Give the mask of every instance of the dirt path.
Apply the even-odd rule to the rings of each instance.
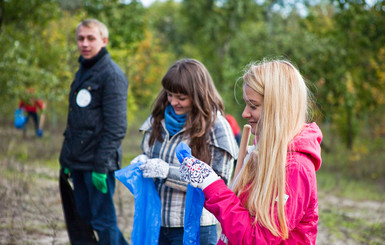
[[[14,162],[5,164],[4,160],[0,160],[0,164],[2,168],[10,164],[14,167],[14,171],[19,173],[14,176],[10,179],[6,178],[0,178],[0,244],[11,244],[15,245],[36,244],[42,245],[47,244],[69,244],[62,211],[61,200],[58,185],[58,174],[54,170],[47,168],[37,168],[29,166],[22,166]],[[129,238],[132,227],[132,223],[134,199],[127,189],[117,180],[117,188],[115,198],[119,224],[124,233],[125,237]],[[32,178],[28,176],[40,176],[41,178]]]
[[[320,215],[320,220],[318,228],[317,244],[349,245],[362,244],[385,244],[385,239],[383,231],[378,231],[375,236],[368,237],[364,240],[355,238],[357,232],[356,228],[360,229],[368,229],[368,227],[379,225],[380,227],[384,227],[385,221],[385,202],[365,201],[360,202],[349,199],[338,197],[321,192],[319,195],[319,207],[322,212]],[[325,226],[324,218],[322,214],[330,212],[333,215],[338,215],[343,222],[337,223],[335,225],[336,227],[332,231]],[[356,222],[356,220],[362,220],[363,225],[359,227],[349,225],[349,222]]]

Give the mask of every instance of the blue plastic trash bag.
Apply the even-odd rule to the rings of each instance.
[[[36,134],[38,137],[42,137],[43,135],[43,130],[42,129],[38,129],[36,130]]]
[[[23,129],[26,122],[26,118],[23,112],[23,109],[16,109],[15,113],[14,114],[15,119],[14,122],[15,128],[19,129]]]
[[[195,188],[188,183],[185,205],[184,229],[183,244],[186,245],[199,245],[200,243],[199,237],[200,229],[200,218],[202,214],[205,197],[203,191],[199,188]],[[185,157],[192,157],[190,147],[183,143],[180,143],[176,149],[176,155],[181,164]]]
[[[159,195],[156,189],[152,178],[143,178],[142,173],[138,166],[142,164],[141,162],[137,162],[115,172],[115,177],[127,187],[133,195],[135,199],[135,209],[133,227],[131,235],[131,245],[149,245],[158,244],[161,221],[161,203]]]

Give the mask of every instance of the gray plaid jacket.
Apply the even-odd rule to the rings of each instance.
[[[183,227],[184,221],[185,201],[187,185],[180,177],[179,168],[180,164],[176,156],[175,151],[176,147],[181,141],[189,145],[189,139],[183,139],[185,130],[184,128],[176,134],[170,138],[163,119],[162,124],[162,130],[163,142],[156,141],[153,146],[148,145],[150,134],[152,129],[151,124],[151,115],[140,128],[144,135],[142,143],[142,151],[150,158],[159,158],[170,164],[169,176],[165,179],[154,179],[162,204],[162,227]],[[230,126],[227,121],[222,115],[218,115],[216,120],[210,131],[208,142],[211,152],[211,165],[215,172],[228,184],[233,170],[234,161],[238,156],[238,147]],[[217,221],[214,216],[204,208],[201,219],[201,226],[214,225]]]

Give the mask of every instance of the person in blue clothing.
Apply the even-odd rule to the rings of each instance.
[[[185,204],[187,185],[181,177],[178,169],[180,165],[176,155],[176,146],[182,141],[191,147],[192,153],[206,160],[214,170],[225,182],[229,183],[233,167],[233,163],[238,154],[238,147],[229,124],[224,116],[224,106],[221,98],[206,67],[200,62],[194,59],[182,59],[173,64],[162,79],[162,89],[154,103],[151,114],[140,128],[144,135],[142,143],[143,154],[136,158],[131,162],[142,161],[141,169],[145,178],[153,178],[161,200],[161,226],[159,238],[159,244],[183,244]],[[217,244],[217,220],[204,208],[200,221],[200,245]]]
[[[80,54],[79,61],[80,65],[72,84],[69,96],[69,107],[67,125],[64,134],[64,140],[60,156],[61,171],[71,174],[74,187],[74,194],[77,211],[82,218],[91,224],[92,228],[97,232],[98,244],[119,245],[128,244],[117,225],[117,221],[113,199],[115,184],[114,171],[120,168],[122,156],[121,144],[126,133],[127,125],[126,121],[128,81],[121,69],[111,58],[106,48],[108,41],[108,29],[103,23],[94,19],[89,19],[80,23],[77,28],[76,33],[78,50]]]

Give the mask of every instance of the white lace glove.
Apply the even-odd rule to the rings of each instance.
[[[145,163],[149,158],[148,159],[147,155],[143,154],[141,154],[137,156],[131,161],[131,164],[138,162],[140,162]]]
[[[220,178],[213,170],[210,166],[203,162],[195,158],[187,157],[185,157],[179,169],[181,176],[186,182],[190,183],[193,187],[197,187],[203,190],[204,189],[211,184]]]
[[[169,164],[162,160],[158,158],[151,158],[153,159],[149,159],[141,165],[140,164],[139,168],[143,173],[143,177],[148,178],[160,178],[164,179],[167,178],[169,170]]]

